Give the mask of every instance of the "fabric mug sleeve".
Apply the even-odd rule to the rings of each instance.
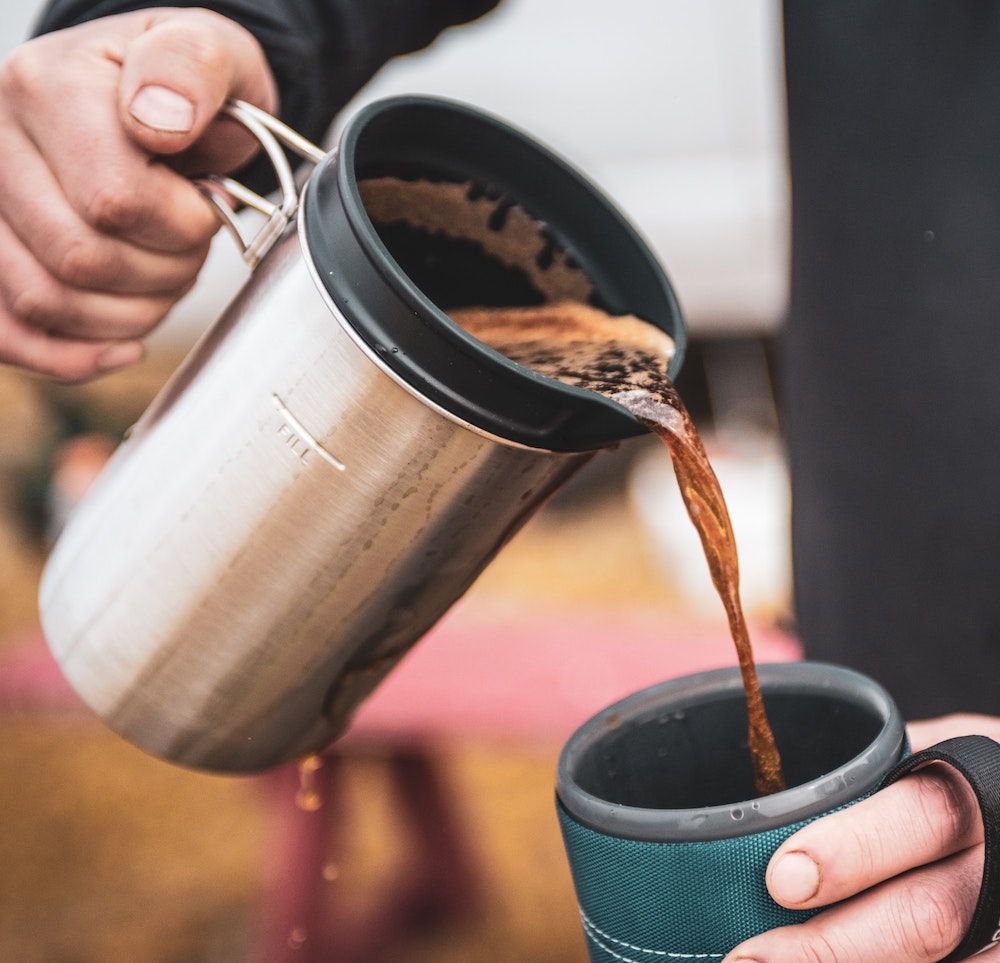
[[[959,946],[940,963],[953,963],[974,956],[1000,943],[1000,744],[982,735],[969,735],[949,739],[907,757],[886,776],[880,788],[887,786],[929,762],[945,762],[959,772],[973,790],[980,808],[984,830],[984,863],[982,884],[971,923]]]

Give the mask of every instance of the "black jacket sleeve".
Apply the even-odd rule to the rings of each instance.
[[[279,85],[282,119],[309,139],[320,140],[338,111],[389,59],[428,46],[445,27],[478,18],[494,7],[500,0],[213,0],[65,0],[50,0],[36,25],[35,33],[44,33],[108,15],[159,6],[207,7],[240,23],[256,36],[262,45]]]

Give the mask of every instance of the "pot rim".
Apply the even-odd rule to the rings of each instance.
[[[648,431],[619,404],[597,394],[550,379],[513,362],[469,335],[419,289],[390,253],[364,207],[357,182],[374,171],[384,173],[395,165],[430,177],[484,185],[514,199],[550,229],[586,272],[608,310],[614,314],[635,314],[665,330],[676,343],[668,374],[677,377],[687,343],[684,321],[670,282],[650,248],[613,203],[572,165],[533,138],[499,118],[464,103],[435,97],[408,95],[385,98],[368,105],[346,123],[339,145],[313,172],[303,192],[300,214],[303,234],[319,283],[385,368],[389,368],[418,394],[463,421],[493,436],[527,447],[560,452],[593,451]]]

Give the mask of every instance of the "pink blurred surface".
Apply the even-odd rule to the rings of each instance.
[[[348,737],[406,731],[419,736],[444,738],[465,735],[499,736],[519,740],[561,741],[594,712],[637,689],[696,671],[737,664],[734,648],[724,623],[693,623],[646,611],[486,612],[481,607],[458,605],[418,644],[359,711]],[[751,627],[755,654],[759,663],[794,660],[802,655],[796,640],[772,627]]]
[[[314,780],[324,804],[315,812],[294,803],[302,775],[293,763],[266,774],[261,781],[268,813],[263,878],[249,963],[316,963],[334,958],[352,963],[382,958],[406,941],[409,931],[425,926],[428,912],[441,919],[470,919],[481,897],[486,873],[469,841],[437,749],[450,740],[466,738],[542,744],[553,752],[580,723],[609,703],[640,688],[695,671],[735,664],[735,654],[724,625],[691,622],[642,611],[577,610],[526,613],[461,603],[415,647],[359,711],[350,732],[334,746]],[[342,760],[353,748],[363,753],[367,745],[389,753],[395,825],[405,827],[409,866],[390,879],[365,913],[353,919],[326,898],[321,867],[340,853],[353,822],[340,797]],[[4,641],[0,662],[0,712],[44,718],[90,714],[68,686],[36,627]],[[797,642],[774,628],[752,630],[759,663],[799,658]],[[308,946],[292,941],[289,934],[309,933]]]
[[[418,643],[358,711],[346,739],[394,738],[435,739],[485,737],[546,742],[561,741],[594,712],[637,689],[696,671],[735,664],[735,650],[723,624],[673,619],[647,611],[507,612],[460,604]],[[0,658],[0,708],[44,710],[55,713],[77,710],[79,706],[37,630],[27,630],[6,645],[8,653]],[[774,627],[751,627],[756,658],[761,663],[792,660],[801,657],[796,640]]]

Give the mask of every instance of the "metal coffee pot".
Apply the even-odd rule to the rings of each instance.
[[[622,216],[575,170],[524,134],[468,106],[434,98],[406,97],[377,101],[348,121],[336,150],[327,154],[256,108],[233,102],[227,112],[259,138],[278,175],[281,196],[274,204],[228,179],[208,179],[199,186],[214,199],[220,186],[265,216],[254,237],[217,202],[254,269],[244,286],[139,420],[65,527],[46,566],[39,595],[44,632],[64,674],[83,699],[118,733],[155,755],[197,768],[255,772],[320,750],[344,730],[352,711],[459,596],[544,500],[594,453],[644,430],[619,406],[516,365],[468,335],[445,312],[456,307],[525,304],[572,297],[650,320],[675,338],[674,373],[681,362],[685,328],[671,288],[655,258]],[[285,154],[286,148],[314,165],[300,193]]]

